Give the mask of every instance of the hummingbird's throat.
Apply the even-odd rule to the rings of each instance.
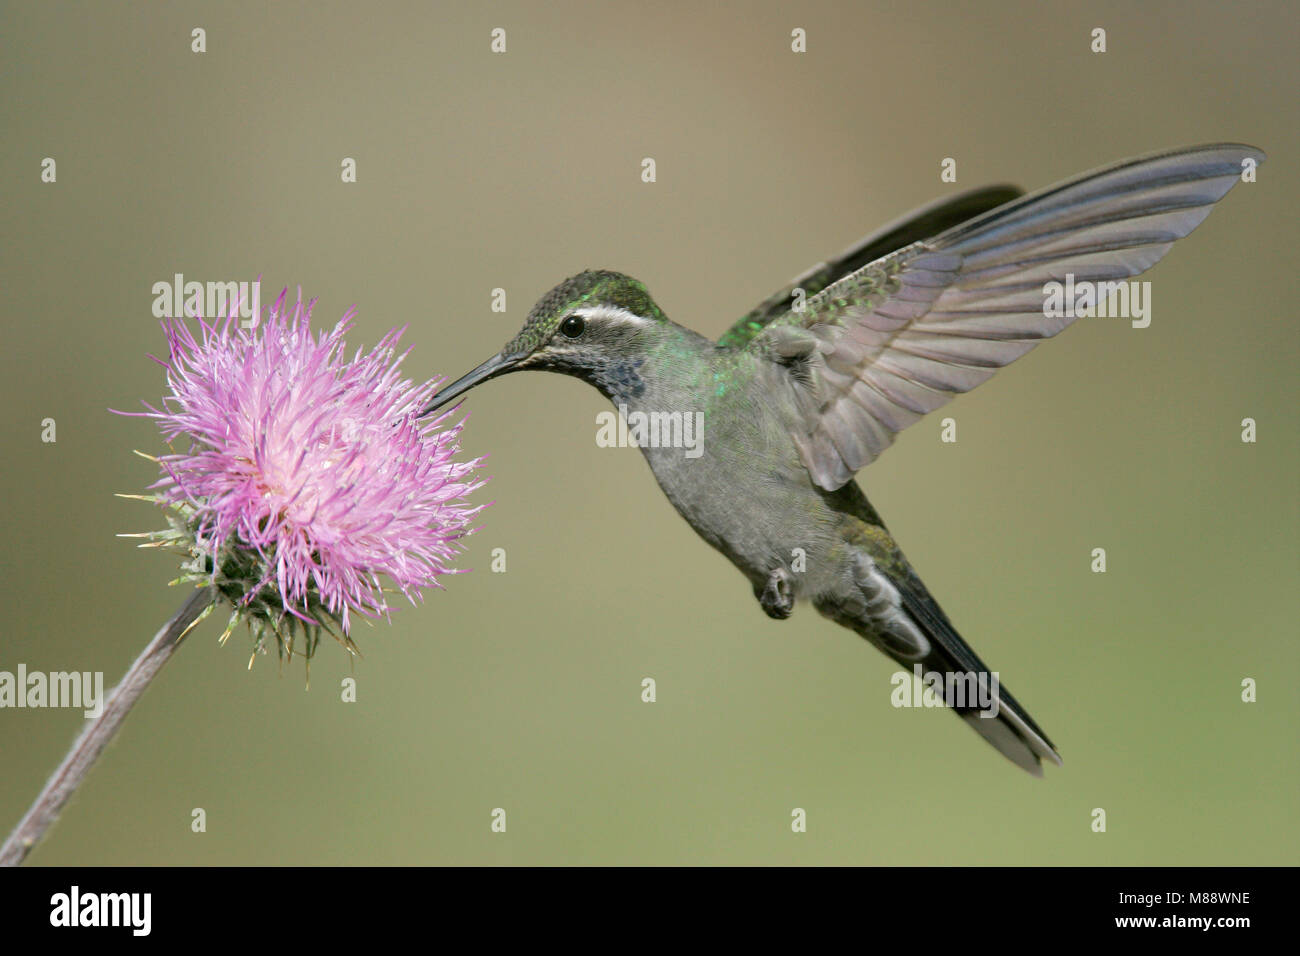
[[[570,354],[565,356],[563,367],[554,369],[582,379],[595,387],[616,404],[634,402],[646,394],[646,382],[641,373],[645,358],[622,358],[611,360],[605,356],[587,356]]]

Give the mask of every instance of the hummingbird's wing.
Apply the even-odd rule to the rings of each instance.
[[[765,300],[730,327],[718,340],[719,347],[742,348],[772,321],[790,312],[795,303],[796,290],[802,290],[804,297],[811,297],[869,263],[918,241],[930,238],[949,228],[1020,197],[1024,192],[1012,185],[997,185],[970,190],[953,197],[942,199],[915,210],[877,230],[834,257],[810,268]]]
[[[784,368],[779,378],[790,389],[798,414],[793,437],[817,485],[834,491],[880,454],[901,430],[958,394],[972,389],[1002,367],[1073,322],[1073,315],[1049,314],[1047,282],[1117,282],[1147,270],[1206,217],[1213,206],[1241,177],[1245,160],[1261,163],[1265,154],[1249,145],[1213,144],[1129,160],[1008,203],[863,266],[808,299],[802,312],[791,309],[756,332],[745,347]]]

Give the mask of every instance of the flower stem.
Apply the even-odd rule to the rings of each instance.
[[[215,594],[209,586],[196,589],[175,614],[157,633],[128,670],[122,680],[108,695],[100,715],[89,722],[19,824],[0,848],[0,866],[17,866],[23,862],[31,850],[55,821],[68,801],[84,780],[98,757],[120,728],[127,714],[189,631],[214,605]]]

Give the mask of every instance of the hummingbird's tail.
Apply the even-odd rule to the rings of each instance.
[[[949,703],[968,724],[1011,761],[1035,776],[1042,776],[1041,760],[1046,759],[1060,767],[1062,761],[1054,746],[1025,709],[991,674],[989,669],[959,635],[943,611],[916,577],[897,584],[904,609],[918,624],[930,642],[930,653],[920,661],[923,670],[945,674],[975,675],[976,699],[972,704],[969,693],[963,707],[952,699],[953,689],[965,689],[959,684],[951,690],[945,680],[945,693]],[[981,700],[978,691],[986,683],[991,691]]]
[[[911,672],[919,665],[924,686],[931,688],[976,731],[1013,763],[1035,776],[1042,776],[1041,760],[1047,760],[1059,766],[1062,762],[1052,742],[957,632],[949,620],[905,561],[887,575],[862,551],[854,555],[853,574],[861,600],[817,600],[819,611],[860,634]]]

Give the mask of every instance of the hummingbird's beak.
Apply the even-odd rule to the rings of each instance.
[[[446,405],[480,383],[511,371],[523,357],[519,355],[509,356],[499,354],[489,359],[473,370],[440,390],[433,396],[431,402],[417,417],[422,417]]]

